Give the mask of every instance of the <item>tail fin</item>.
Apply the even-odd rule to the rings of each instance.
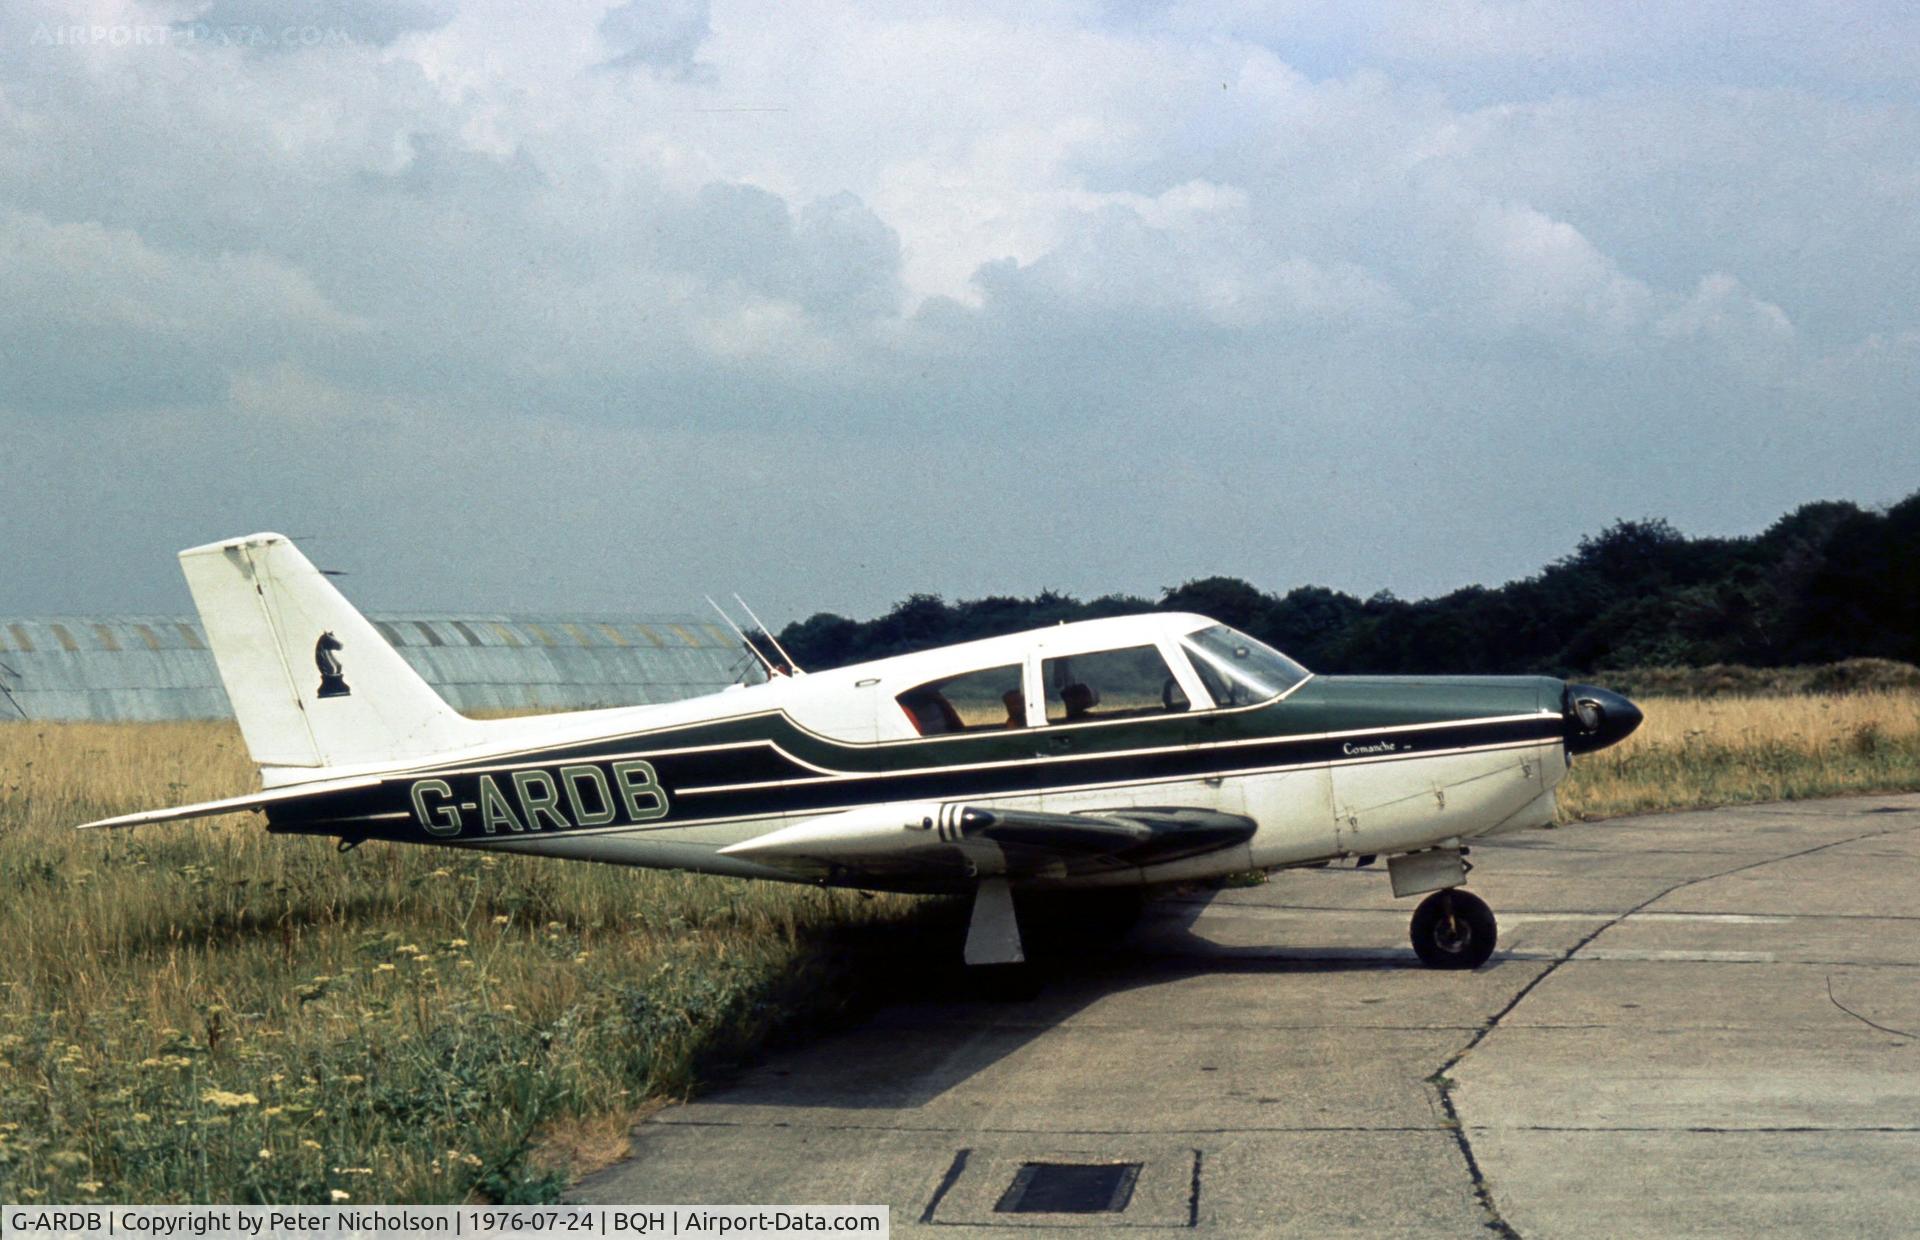
[[[457,713],[428,685],[288,539],[279,534],[263,533],[183,550],[179,558],[249,752],[263,768],[315,768],[411,759],[477,743],[484,726]],[[320,777],[320,772],[266,772],[267,785]]]

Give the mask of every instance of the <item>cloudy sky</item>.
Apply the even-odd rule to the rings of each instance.
[[[1690,533],[1746,533],[1817,497],[1885,503],[1920,486],[1920,21],[1908,4],[1560,3],[1517,0],[1129,4],[359,0],[6,3],[0,39],[0,612],[186,609],[175,549],[260,528],[291,533],[370,607],[691,610],[703,592],[743,591],[773,620],[824,610],[870,615],[909,592],[1153,591],[1205,573],[1414,596],[1526,574],[1617,517],[1666,516]]]

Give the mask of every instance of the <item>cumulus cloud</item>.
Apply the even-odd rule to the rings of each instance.
[[[843,192],[804,204],[796,213],[784,198],[752,185],[717,182],[702,187],[689,201],[662,201],[654,227],[659,263],[700,277],[710,286],[787,302],[833,322],[898,313],[900,246],[898,235],[853,195]]]
[[[208,394],[222,368],[359,333],[368,324],[334,305],[303,272],[260,252],[179,253],[156,249],[133,232],[88,222],[60,224],[28,212],[0,211],[0,339],[22,364],[12,395],[15,403],[92,413],[102,405],[180,401]]]
[[[1818,7],[1752,5],[1735,0],[1692,0],[1683,4],[1591,5],[1572,0],[1387,0],[1362,7],[1333,0],[1182,0],[1171,7],[1168,22],[1195,34],[1224,32],[1271,47],[1319,75],[1338,76],[1368,67],[1440,81],[1461,98],[1544,98],[1632,84],[1748,85],[1786,81],[1910,88],[1920,64],[1920,34],[1901,0],[1845,0]]]
[[[708,4],[703,0],[627,0],[608,9],[599,22],[599,34],[614,53],[606,63],[615,69],[644,66],[679,80],[711,79],[711,67],[700,64],[695,56],[710,33]]]
[[[1732,276],[1718,271],[1703,277],[1695,291],[1683,303],[1663,314],[1654,327],[1658,334],[1671,338],[1711,336],[1734,341],[1752,341],[1775,344],[1786,343],[1793,335],[1793,325],[1785,313],[1776,305],[1753,296]]]
[[[1467,244],[1485,278],[1479,291],[1484,297],[1484,321],[1500,329],[1620,335],[1644,321],[1653,297],[1646,285],[1623,274],[1614,263],[1598,251],[1576,227],[1519,204],[1487,204],[1474,212]]]
[[[265,255],[224,252],[209,255],[166,253],[152,248],[134,233],[93,223],[56,223],[30,213],[10,211],[0,215],[0,280],[8,325],[19,331],[32,322],[88,331],[122,331],[160,337],[175,343],[202,345],[251,331],[282,329],[326,334],[354,330],[365,325],[331,305],[305,274]]]
[[[448,21],[453,10],[450,0],[210,0],[173,24],[174,35],[212,47],[283,53],[329,47],[351,42],[385,47],[409,32],[434,29]]]
[[[1091,320],[1103,331],[1159,331],[1194,328],[1243,332],[1280,324],[1345,327],[1379,325],[1405,317],[1409,307],[1397,293],[1360,265],[1342,260],[1321,261],[1277,249],[1253,227],[1244,192],[1199,181],[1174,187],[1155,197],[1116,195],[1110,203],[1084,212],[1065,228],[1062,242],[1025,266],[1010,259],[980,267],[973,280],[992,300],[994,310],[1019,307],[1041,329]]]

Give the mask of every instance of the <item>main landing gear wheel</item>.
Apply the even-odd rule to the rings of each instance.
[[[970,967],[966,970],[965,979],[967,990],[978,1000],[988,1003],[1012,1003],[1033,1001],[1041,994],[1042,978],[1032,963],[1019,963]]]
[[[1081,956],[1113,949],[1141,918],[1147,902],[1145,892],[1136,888],[1074,891],[1022,893],[1014,898],[1029,957]]]
[[[1415,909],[1410,926],[1411,943],[1422,962],[1429,967],[1443,969],[1475,969],[1489,958],[1497,943],[1497,927],[1494,915],[1486,903],[1467,891],[1455,888],[1433,892]]]

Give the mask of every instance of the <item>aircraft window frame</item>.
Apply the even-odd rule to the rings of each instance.
[[[934,677],[892,695],[893,701],[913,730],[914,739],[931,739],[967,735],[985,735],[1019,731],[1033,726],[1030,699],[1031,682],[1028,661],[1024,658],[1012,662],[969,668]],[[997,704],[989,704],[986,698],[965,698],[968,712],[987,711],[986,717],[972,723],[946,692],[949,685],[979,677],[995,677],[994,684],[1004,684],[1010,672],[1015,688],[990,695],[998,698]],[[920,694],[926,707],[938,717],[942,725],[930,731],[925,727],[929,721],[907,699]],[[1020,695],[1018,723],[1010,714],[1015,705],[1007,699],[1016,692]]]
[[[1037,724],[1048,728],[1109,724],[1172,717],[1208,708],[1204,704],[1207,698],[1195,694],[1201,686],[1179,651],[1161,637],[1121,645],[1101,645],[1082,649],[1037,649],[1032,661],[1034,688],[1038,689],[1038,700],[1029,700],[1030,714],[1038,713]],[[1119,713],[1098,713],[1070,718],[1065,714],[1064,687],[1075,687],[1085,682],[1063,687],[1063,692],[1057,697],[1048,679],[1048,664],[1149,649],[1159,658],[1166,679],[1174,683],[1186,705],[1171,707],[1148,707]],[[1054,717],[1053,710],[1058,702],[1062,711],[1061,717]],[[1096,685],[1096,700],[1089,709],[1099,710]]]
[[[1238,709],[1266,704],[1288,696],[1313,676],[1312,671],[1285,654],[1228,625],[1215,623],[1182,634],[1177,643],[1183,658],[1190,664],[1216,709]],[[1289,683],[1262,696],[1236,700],[1232,686],[1228,684],[1230,667],[1220,662],[1217,655],[1195,641],[1199,635],[1218,632],[1227,635],[1234,641],[1243,643],[1252,651],[1264,651],[1276,657],[1297,674]],[[1247,678],[1231,677],[1235,682],[1244,685],[1251,683]],[[1228,689],[1224,697],[1216,685],[1216,679]]]

